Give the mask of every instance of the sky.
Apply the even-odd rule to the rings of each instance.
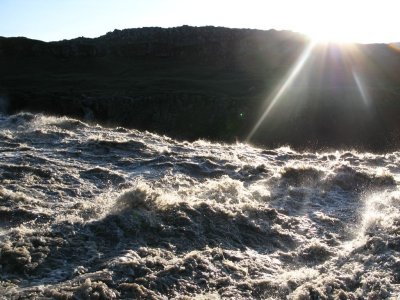
[[[0,36],[21,36],[48,41],[76,38],[81,36],[90,37],[97,37],[115,29],[121,29],[153,26],[172,27],[184,25],[199,26],[209,25],[236,28],[244,28],[289,30],[306,34],[318,41],[356,42],[363,43],[379,43],[400,42],[400,0],[273,0],[266,0],[139,0],[0,0]]]

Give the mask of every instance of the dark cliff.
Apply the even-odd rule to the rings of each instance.
[[[95,39],[80,38],[49,43],[23,38],[0,38],[0,96],[8,101],[1,106],[10,113],[26,110],[68,115],[113,125],[119,125],[165,133],[175,137],[192,139],[201,138],[230,141],[237,139],[244,140],[295,66],[309,42],[305,37],[291,32],[182,26],[177,28],[148,28],[117,30]],[[344,47],[336,45],[316,46],[299,73],[271,111],[252,138],[253,142],[268,145],[289,144],[300,147],[362,147],[374,150],[396,149],[398,145],[400,126],[400,52],[388,45],[356,45]]]

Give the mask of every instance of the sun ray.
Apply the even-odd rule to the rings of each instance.
[[[367,107],[370,105],[370,99],[365,87],[365,86],[360,76],[357,72],[353,70],[353,77],[356,83],[358,89],[360,93],[362,99],[364,103]]]
[[[348,45],[344,48],[345,50],[344,54],[345,60],[346,65],[354,80],[357,89],[362,99],[364,105],[368,108],[371,103],[371,99],[366,87],[367,85],[365,81],[365,75],[366,69],[365,71],[366,64],[371,63],[365,55],[359,45],[355,44],[351,44],[353,45]]]
[[[293,82],[296,78],[299,73],[303,68],[305,64],[310,56],[311,52],[315,46],[317,42],[313,41],[308,44],[308,46],[304,50],[294,66],[280,86],[275,93],[270,96],[266,102],[270,103],[264,112],[251,131],[246,140],[249,141],[259,128],[263,122],[270,113],[274,106],[278,103],[281,98],[290,87]],[[270,99],[272,99],[271,101],[267,101]]]

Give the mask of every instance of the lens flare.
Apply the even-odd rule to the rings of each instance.
[[[266,109],[263,114],[253,128],[247,138],[247,141],[249,141],[272,110],[273,108],[278,102],[285,93],[290,87],[296,78],[299,73],[303,68],[305,64],[310,56],[311,52],[315,46],[317,42],[313,41],[308,44],[308,45],[305,49],[288,75],[281,85],[277,90],[277,92],[271,95],[266,102],[270,103]]]
[[[359,91],[363,101],[366,106],[369,106],[371,101],[370,102],[370,98],[367,92],[364,84],[362,80],[360,75],[355,71],[353,69],[353,77],[356,83],[357,87]]]
[[[363,102],[363,103],[367,108],[371,106],[372,100],[370,94],[368,93],[367,86],[368,86],[366,77],[368,73],[368,69],[376,69],[377,67],[368,57],[365,53],[361,45],[354,44],[352,45],[348,45],[344,48],[347,66],[350,71]]]
[[[396,43],[393,43],[389,44],[389,47],[394,50],[400,52],[400,42]]]

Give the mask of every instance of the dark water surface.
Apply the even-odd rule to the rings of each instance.
[[[394,152],[381,155],[351,151],[340,151],[325,153],[297,152],[289,148],[266,150],[243,144],[221,144],[199,141],[192,143],[180,142],[154,134],[121,128],[112,129],[89,125],[76,120],[21,113],[17,115],[0,117],[0,299],[323,299],[396,299],[400,291],[400,152]]]

